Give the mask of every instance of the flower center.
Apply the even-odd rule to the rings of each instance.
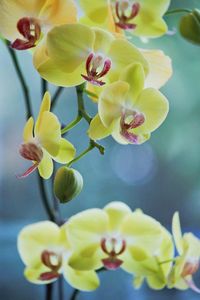
[[[19,178],[24,178],[26,177],[36,170],[43,157],[43,152],[40,146],[32,142],[33,143],[28,143],[22,144],[19,150],[21,156],[26,159],[29,160],[33,161],[34,163],[30,168],[21,175],[16,176]]]
[[[24,50],[29,49],[35,47],[40,38],[41,34],[41,28],[38,20],[34,18],[31,18],[25,17],[21,19],[20,19],[17,24],[17,28],[20,34],[22,35],[24,39],[16,39],[11,45],[12,48],[19,50]]]
[[[122,29],[126,30],[127,29],[135,29],[137,25],[133,23],[130,23],[138,14],[140,10],[140,4],[136,2],[136,3],[131,4],[128,0],[120,0],[122,1],[117,1],[115,5],[115,9],[116,19],[117,17],[116,25]]]
[[[104,55],[91,53],[88,57],[86,61],[86,69],[87,75],[85,75],[81,74],[82,77],[89,82],[95,85],[100,86],[104,85],[106,83],[100,80],[100,79],[108,73],[111,67],[111,60],[108,58],[106,58],[103,56]]]
[[[122,254],[125,250],[126,248],[126,244],[125,240],[119,240],[115,238],[103,238],[101,242],[101,247],[104,253],[105,253],[109,256],[107,258],[103,259],[102,260],[103,263],[105,268],[106,268],[109,270],[115,270],[120,267],[123,262],[122,260],[117,257]]]
[[[191,260],[186,262],[184,266],[183,270],[181,274],[182,277],[185,277],[189,275],[193,275],[198,271],[200,264],[199,260],[197,259],[191,259]]]
[[[62,259],[61,255],[59,255],[53,252],[45,250],[45,251],[42,252],[41,256],[41,260],[44,265],[50,269],[51,270],[43,273],[39,276],[39,280],[46,281],[54,279],[59,277],[60,276],[59,272],[58,272],[61,267],[62,263]]]
[[[129,130],[136,128],[140,126],[145,122],[145,118],[143,114],[142,113],[132,112],[130,113],[123,113],[121,117],[120,124],[121,130],[120,134],[131,143],[136,144],[138,143],[138,136]]]

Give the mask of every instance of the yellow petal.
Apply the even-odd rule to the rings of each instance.
[[[53,172],[53,164],[52,159],[48,153],[48,152],[44,150],[46,149],[43,149],[43,156],[42,160],[39,165],[38,168],[39,173],[41,177],[45,179],[49,179],[51,176]]]
[[[110,203],[104,207],[104,211],[108,214],[109,218],[109,230],[112,231],[117,231],[120,227],[123,220],[127,215],[131,213],[131,210],[125,203],[121,202],[112,202]]]
[[[41,104],[40,109],[36,123],[35,127],[35,131],[36,133],[39,129],[39,128],[41,125],[42,114],[46,111],[50,111],[51,99],[50,93],[48,92],[46,92],[44,96]]]
[[[84,81],[83,77],[81,75],[85,70],[85,61],[71,73],[66,73],[66,70],[62,70],[58,64],[54,61],[48,57],[47,52],[46,46],[44,43],[42,46],[38,46],[34,53],[33,60],[34,65],[37,70],[42,78],[53,84],[58,86],[69,87],[79,85],[83,83]]]
[[[76,151],[74,147],[70,142],[63,138],[61,138],[59,144],[59,151],[57,155],[58,156],[53,157],[54,160],[60,163],[67,163],[72,160],[75,156]]]
[[[150,88],[146,88],[148,89],[143,90],[139,97],[138,98],[136,103],[135,104],[136,109],[142,113],[143,113],[145,117],[145,121],[142,125],[135,129],[134,128],[134,133],[139,134],[152,132],[158,128],[164,121],[168,113],[169,109],[169,105],[168,101],[165,96],[158,91],[154,89]]]
[[[100,53],[107,54],[108,50],[109,51],[111,44],[114,39],[114,36],[110,33],[99,28],[94,28],[95,37],[94,46],[93,48],[95,53]]]
[[[43,112],[40,118],[40,122],[38,127],[35,128],[35,136],[38,138],[39,142],[43,148],[49,152],[52,156],[56,156],[58,154],[61,136],[61,127],[58,119],[53,113],[46,111],[44,112]]]
[[[88,246],[85,246],[84,249],[83,249],[78,252],[75,250],[69,259],[69,265],[76,270],[84,271],[95,270],[100,268],[103,266],[102,259],[106,257],[104,256],[107,254],[103,253],[103,252],[100,247],[100,243],[96,243],[90,244],[90,242],[88,242]]]
[[[20,256],[25,265],[27,265],[31,267],[35,267],[41,260],[41,253],[49,248],[49,245],[58,245],[60,242],[60,230],[58,226],[54,223],[49,221],[43,221],[33,224],[29,225],[23,228],[19,234],[18,239],[17,245]]]
[[[33,138],[33,132],[34,122],[33,117],[30,117],[27,122],[24,128],[23,135],[24,142],[26,142],[26,143],[32,140]]]
[[[91,6],[91,0],[80,0],[80,4],[84,12],[90,19],[96,23],[103,23],[106,19],[108,16],[108,4],[107,0],[103,0],[99,1],[100,0],[94,0]]]
[[[116,39],[112,42],[110,50],[108,54],[112,61],[112,66],[108,74],[111,83],[119,79],[121,73],[124,69],[126,67],[134,63],[140,63],[143,67],[146,75],[148,72],[148,64],[141,52],[131,43],[123,39]]]
[[[63,270],[63,274],[67,282],[73,287],[80,290],[85,291],[92,291],[98,288],[99,284],[99,279],[97,275],[94,271],[81,271],[75,270],[70,267],[66,264],[65,263]]]
[[[129,85],[129,97],[130,97],[132,102],[134,103],[137,98],[142,91],[144,87],[145,75],[144,70],[141,64],[131,64],[121,73],[120,80],[123,81],[127,82]]]
[[[105,232],[107,232],[108,226],[108,217],[106,213],[102,210],[100,209],[89,209],[77,214],[69,219],[66,229],[67,229],[67,234],[70,242],[75,248],[75,249],[87,247],[91,244],[100,243],[100,241]]]
[[[177,249],[180,255],[183,253],[183,242],[181,228],[180,224],[179,213],[177,212],[176,211],[173,217],[172,224],[172,231],[176,246]]]
[[[32,283],[37,284],[48,284],[53,282],[57,280],[57,278],[56,278],[49,280],[41,280],[39,279],[41,274],[45,272],[49,272],[49,269],[45,266],[42,264],[38,264],[36,268],[30,267],[25,268],[24,275],[27,280]]]
[[[96,140],[104,138],[110,135],[111,131],[110,129],[105,127],[102,122],[98,114],[92,119],[92,120],[90,124],[89,131],[88,129],[88,134],[91,139]]]
[[[54,26],[64,24],[71,23],[71,24],[76,22],[77,18],[77,11],[75,3],[73,0],[46,0],[39,13],[39,17],[46,20],[48,23]]]
[[[95,35],[93,31],[88,27],[84,25],[76,24],[70,24],[68,25],[64,25],[56,27],[49,32],[47,38],[47,49],[49,57],[57,63],[61,70],[67,73],[72,73],[77,68],[84,63],[86,63],[88,56],[92,51],[93,43],[94,43]]]
[[[141,51],[143,55],[147,61],[149,65],[149,73],[145,81],[145,87],[152,87],[158,89],[165,85],[172,75],[173,72],[172,67],[172,63],[170,57],[165,55],[163,51],[159,50],[147,50],[141,49]]]
[[[129,84],[125,82],[119,81],[114,83],[113,83],[106,87],[103,91],[100,96],[99,103],[98,107],[99,115],[105,127],[109,127],[112,125],[113,121],[121,117],[122,109],[122,107],[125,103],[127,95],[129,91]]]

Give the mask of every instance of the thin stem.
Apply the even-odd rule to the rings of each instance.
[[[56,221],[56,216],[54,212],[55,211],[52,211],[50,204],[49,204],[45,188],[44,181],[40,176],[39,173],[37,173],[38,177],[38,182],[40,190],[40,191],[42,202],[45,208],[50,220],[52,221]]]
[[[7,48],[11,57],[12,60],[21,85],[24,97],[25,104],[26,110],[26,119],[29,119],[32,115],[32,110],[30,97],[29,93],[29,89],[28,88],[24,77],[20,67],[18,59],[14,50],[10,47],[10,44],[7,40],[6,42]]]
[[[58,87],[53,97],[52,98],[51,108],[54,109],[54,108],[57,103],[57,101],[60,95],[64,89],[63,87]]]
[[[79,114],[75,120],[74,120],[61,130],[61,134],[64,134],[70,130],[74,127],[82,120],[82,116],[79,116]]]
[[[45,299],[48,300],[52,300],[53,294],[53,284],[51,283],[52,284],[47,284],[46,287],[46,294]]]
[[[48,88],[48,84],[46,80],[42,79],[41,80],[41,87],[42,99],[44,95]]]
[[[83,157],[93,149],[94,149],[95,146],[94,146],[90,144],[86,150],[85,150],[78,156],[66,165],[68,166],[72,166],[71,165],[79,160]]]
[[[58,300],[63,300],[64,296],[63,285],[63,278],[61,275],[58,280]]]
[[[80,291],[76,289],[73,291],[73,293],[70,299],[71,300],[76,300],[77,299],[77,295],[78,295]]]
[[[192,11],[188,9],[175,9],[173,10],[168,11],[165,13],[165,17],[166,16],[179,13],[191,13]]]
[[[98,99],[98,95],[96,95],[96,94],[85,89],[84,88],[84,93],[88,94],[87,95],[92,97],[93,98]]]

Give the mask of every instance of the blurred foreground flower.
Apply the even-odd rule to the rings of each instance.
[[[170,0],[135,0],[137,1],[129,0],[93,0],[92,2],[88,0],[79,0],[80,4],[85,14],[81,19],[80,22],[92,26],[98,26],[109,30],[113,32],[118,33],[122,30],[129,30],[135,35],[143,37],[157,37],[162,35],[167,32],[167,25],[163,19],[163,16],[167,10],[170,4]]]
[[[178,213],[175,213],[173,218],[172,229],[175,242],[177,250],[179,255],[176,259],[176,261],[169,278],[169,287],[175,287],[179,289],[184,290],[190,288],[199,293],[200,293],[200,289],[196,287],[196,286],[193,280],[193,275],[199,270],[200,262],[200,240],[191,233],[186,233],[182,236],[179,217]]]
[[[76,8],[75,4],[73,0],[55,0],[51,1],[45,0],[32,0],[34,1],[26,0],[22,1],[10,0],[0,0],[0,32],[7,40],[11,41],[11,47],[20,50],[25,50],[36,46],[43,37],[52,27],[63,24],[76,22]]]
[[[34,122],[33,117],[30,117],[25,126],[23,135],[24,141],[19,150],[22,157],[28,160],[33,161],[33,165],[22,175],[17,177],[21,178],[26,177],[38,168],[41,177],[48,179],[52,175],[53,169],[53,164],[52,159],[60,163],[66,163],[70,161],[74,158],[75,154],[75,148],[70,142],[65,139],[61,137],[61,126],[58,119],[54,114],[50,112],[50,106],[51,102],[50,98],[50,94],[46,92],[43,99],[38,117],[34,128]]]
[[[99,113],[92,121],[89,130],[89,136],[95,140],[103,138],[111,134],[116,141],[122,144],[139,144],[143,143],[150,138],[150,134],[160,126],[166,117],[169,109],[167,99],[158,90],[151,88],[144,89],[145,75],[142,66],[139,64],[132,64],[123,71],[120,77],[120,80],[106,87],[101,94],[98,104],[98,109]]]
[[[20,233],[18,237],[18,251],[26,267],[24,274],[28,281],[37,284],[46,284],[55,281],[62,274],[68,283],[74,287],[81,290],[88,291],[96,289],[99,284],[99,280],[94,271],[78,272],[70,267],[68,263],[68,259],[72,251],[69,245],[66,234],[65,225],[58,227],[55,223],[48,221],[43,221],[25,227]]]

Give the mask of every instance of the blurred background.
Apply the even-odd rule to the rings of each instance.
[[[154,217],[170,229],[172,216],[177,209],[180,213],[183,229],[194,231],[200,238],[200,48],[183,40],[177,31],[177,34],[150,41],[146,45],[134,38],[135,45],[145,48],[161,49],[172,58],[174,70],[173,77],[162,90],[170,102],[170,112],[167,119],[159,130],[154,133],[150,141],[141,146],[123,146],[116,144],[111,138],[101,141],[107,150],[104,157],[95,149],[73,166],[84,175],[84,188],[80,196],[65,206],[61,205],[62,215],[65,219],[82,210],[93,207],[102,207],[109,202],[115,200],[124,201],[133,209],[140,208],[146,213]],[[17,180],[15,176],[25,170],[29,164],[19,157],[18,150],[19,146],[22,141],[22,132],[25,122],[25,112],[22,91],[12,63],[5,45],[1,42],[0,49],[0,83],[1,87],[0,98],[0,214],[1,219],[0,232],[0,300],[44,300],[44,287],[33,285],[26,281],[23,276],[23,265],[17,252],[16,241],[18,232],[26,225],[47,218],[41,203],[36,173],[23,180]],[[101,274],[101,287],[93,293],[80,293],[78,300],[121,299],[159,300],[172,299],[180,300],[189,299],[194,300],[199,299],[199,295],[191,291],[183,292],[175,290],[152,291],[145,285],[137,292],[132,287],[132,278],[123,272],[119,271]],[[40,79],[32,64],[31,56],[27,53],[17,53],[24,73],[29,86],[35,115],[38,111],[41,99],[40,84]],[[75,89],[67,89],[61,94],[55,111],[62,122],[68,124],[76,115]],[[87,124],[83,121],[69,133],[68,138],[76,146],[78,153],[87,147],[88,140],[86,134]],[[172,2],[172,8],[200,8],[200,0],[178,0]],[[177,27],[180,14],[166,17],[170,31]],[[85,100],[88,111],[94,116],[97,108],[86,96]],[[65,299],[67,300],[72,291],[71,287],[65,284]],[[200,279],[197,275],[197,283],[200,287]],[[49,91],[54,92],[55,88],[51,86]]]

